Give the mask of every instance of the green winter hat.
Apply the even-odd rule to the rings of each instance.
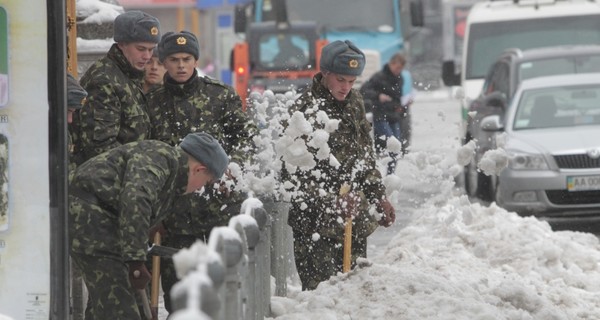
[[[132,10],[121,14],[114,19],[114,38],[115,42],[123,42],[127,43],[138,42],[143,42],[158,43],[161,37],[160,32],[160,24],[157,18],[138,10]]]
[[[361,75],[365,65],[365,54],[359,49],[349,40],[343,41],[337,40],[330,43],[323,47],[321,55],[320,66],[321,70],[323,70],[338,74],[345,75],[357,76]]]
[[[216,179],[220,179],[226,170],[229,162],[227,154],[217,140],[209,134],[199,132],[189,134],[184,138],[180,145],[183,150],[208,168]]]
[[[193,33],[186,31],[182,31],[178,33],[172,32],[167,32],[162,38],[158,45],[158,49],[159,59],[162,63],[166,58],[166,57],[172,54],[179,53],[188,53],[194,56],[195,60],[198,60],[199,56],[199,48],[198,41],[196,37]]]
[[[67,73],[67,107],[74,109],[81,109],[84,103],[87,96],[87,92],[83,89],[75,78],[71,74]]]

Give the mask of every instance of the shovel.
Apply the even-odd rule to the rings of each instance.
[[[343,268],[342,270],[344,274],[350,271],[351,262],[351,258],[352,248],[351,250],[352,242],[352,218],[351,216],[346,219],[344,234],[343,260]],[[342,196],[346,195],[350,190],[350,186],[345,183],[340,187],[339,195]]]
[[[152,256],[152,268],[151,291],[151,302],[152,320],[158,320],[157,315],[158,317],[158,302],[159,290],[160,268],[160,256]],[[154,245],[161,245],[161,236],[159,232],[156,232],[154,238]]]

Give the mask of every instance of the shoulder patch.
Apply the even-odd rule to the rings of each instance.
[[[219,80],[212,78],[211,78],[207,76],[204,76],[200,78],[207,84],[215,85],[228,89],[232,89],[232,87],[224,83]]]

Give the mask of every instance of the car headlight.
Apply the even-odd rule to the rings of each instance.
[[[545,159],[542,155],[537,154],[515,153],[510,153],[509,167],[514,170],[548,170],[549,167]]]

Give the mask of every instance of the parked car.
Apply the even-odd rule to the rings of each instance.
[[[554,218],[600,219],[600,72],[591,74],[561,75],[524,80],[517,91],[505,116],[493,115],[485,117],[481,122],[482,128],[493,135],[494,147],[501,146],[508,157],[508,165],[494,179],[494,197],[497,204],[506,209],[524,215],[532,215]]]
[[[466,134],[463,143],[475,140],[481,155],[491,148],[491,137],[488,132],[481,129],[480,122],[484,117],[494,114],[502,115],[505,111],[507,102],[510,102],[520,82],[526,79],[543,76],[574,73],[600,72],[600,45],[578,45],[576,46],[563,46],[549,47],[525,50],[515,49],[508,49],[501,54],[491,66],[485,80],[482,91],[477,99],[473,100],[469,107],[469,114]],[[492,189],[490,178],[479,171],[472,164],[465,167],[465,187],[467,194],[489,201],[493,198]]]

